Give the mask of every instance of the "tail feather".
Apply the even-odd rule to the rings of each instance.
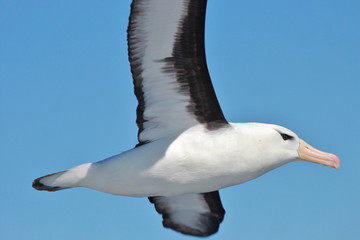
[[[32,186],[34,188],[41,191],[43,190],[50,191],[56,191],[66,189],[71,187],[52,186],[47,185],[42,182],[42,179],[44,182],[44,179],[51,177],[55,177],[53,176],[58,175],[66,172],[67,171],[63,171],[61,172],[55,173],[43,176],[38,178],[33,181]]]
[[[82,186],[81,181],[86,178],[90,169],[92,165],[91,163],[86,163],[88,164],[83,164],[72,168],[65,171],[55,173],[43,176],[34,180],[32,186],[34,188],[38,190],[55,191],[61,190],[74,187],[78,187]]]

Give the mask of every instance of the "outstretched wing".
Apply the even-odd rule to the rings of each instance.
[[[225,211],[223,208],[218,191],[213,192],[197,194],[191,194],[169,197],[149,197],[150,202],[154,204],[157,212],[163,216],[163,223],[164,227],[167,227],[184,234],[198,236],[208,236],[217,232],[220,224],[224,217]]]
[[[178,134],[192,126],[202,122],[209,129],[215,129],[227,124],[218,102],[211,82],[206,63],[204,45],[204,29],[206,5],[207,0],[135,0],[132,2],[128,30],[128,44],[129,58],[136,96],[138,100],[137,115],[138,135],[139,145],[173,134]]]

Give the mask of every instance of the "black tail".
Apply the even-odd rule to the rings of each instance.
[[[67,171],[62,171],[64,172],[60,172],[51,174],[44,176],[41,177],[34,180],[32,184],[32,187],[38,190],[43,191],[41,190],[50,191],[56,191],[66,189],[71,187],[50,186],[49,186],[41,182],[43,179],[54,176],[55,175],[61,174]]]

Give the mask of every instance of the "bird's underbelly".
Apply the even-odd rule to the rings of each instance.
[[[169,196],[190,193],[196,193],[209,192],[248,181],[261,175],[265,172],[256,166],[247,161],[214,156],[204,152],[200,152],[193,154],[183,152],[179,154],[152,151],[145,154],[130,151],[101,162],[93,164],[89,173],[88,177],[81,182],[81,186],[90,188],[112,194],[138,197],[153,196]]]
[[[256,144],[249,145],[249,141],[239,141],[235,132],[228,130],[224,131],[220,134],[208,133],[200,124],[173,138],[162,139],[152,142],[110,158],[93,164],[89,169],[87,176],[79,182],[79,186],[87,187],[112,194],[141,197],[146,196],[167,196],[191,193],[208,192],[249,181],[280,165],[267,165],[265,161],[261,161],[263,156],[261,149],[247,150],[253,148]]]
[[[213,191],[245,182],[257,177],[262,174],[242,173],[236,174],[223,174],[219,172],[191,171],[182,169],[182,170],[163,169],[148,169],[141,172],[133,173],[129,172],[124,174],[121,170],[116,174],[111,174],[100,177],[103,180],[95,182],[87,181],[83,186],[111,194],[137,197],[154,196],[170,196],[191,193],[200,193]]]

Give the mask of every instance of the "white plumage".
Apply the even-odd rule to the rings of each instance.
[[[280,129],[288,134],[294,134],[288,130],[278,126],[255,123],[236,123],[230,127],[209,132],[201,125],[194,126],[175,138],[171,137],[161,139],[93,164],[84,164],[41,180],[42,183],[48,186],[69,187],[86,187],[112,194],[137,197],[156,196],[172,196],[193,193],[209,192],[248,181],[257,177],[272,169],[288,162],[296,160],[298,156],[297,149],[299,144],[297,138],[293,141],[284,141],[275,129]]]
[[[200,236],[207,236],[216,233],[225,213],[217,190],[248,181],[284,164],[300,159],[318,163],[337,168],[341,163],[335,155],[319,151],[311,147],[290,130],[276,125],[256,123],[228,123],[222,113],[210,80],[206,63],[204,47],[204,28],[206,0],[133,0],[128,31],[129,58],[134,82],[135,94],[139,103],[137,110],[138,137],[139,143],[135,148],[99,162],[80,165],[65,171],[44,176],[34,180],[33,187],[39,190],[55,191],[73,187],[85,187],[112,194],[137,197],[149,197],[150,202],[154,204],[157,211],[163,215],[163,225],[185,234]]]

